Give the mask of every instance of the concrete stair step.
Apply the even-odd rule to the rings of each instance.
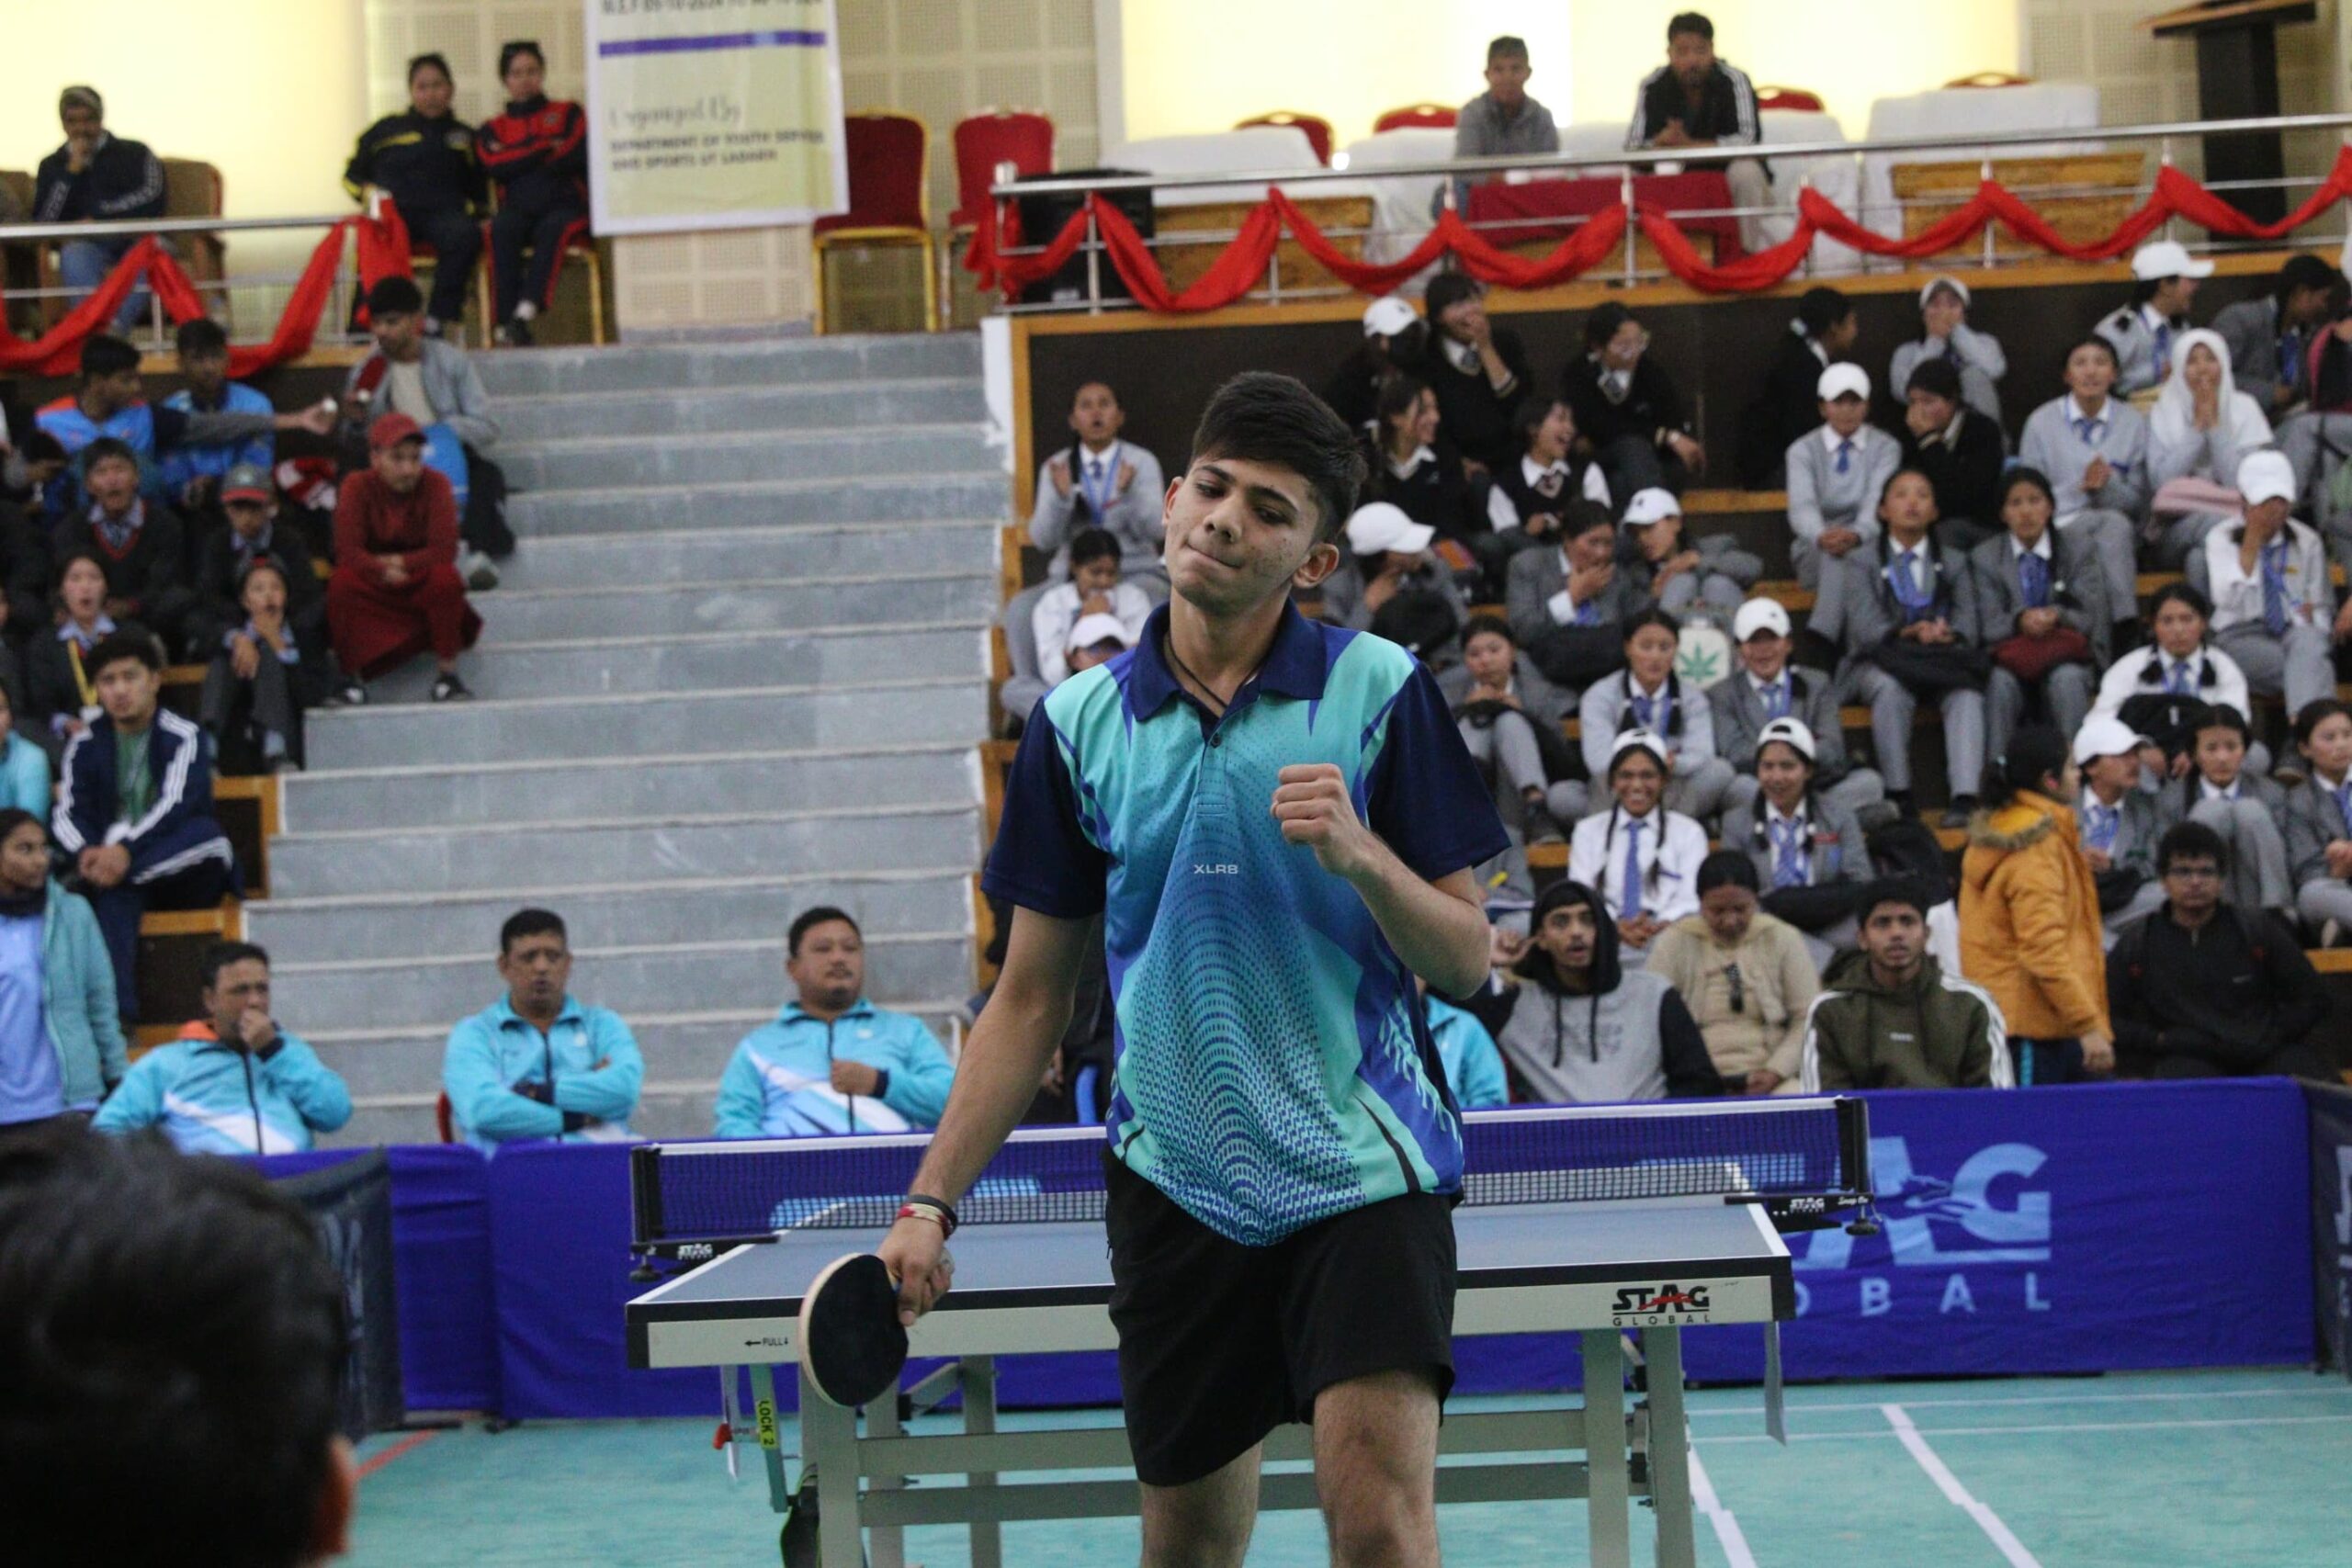
[[[978,864],[981,852],[977,804],[922,807],[843,807],[692,818],[526,825],[466,830],[403,829],[368,833],[287,835],[272,844],[271,878],[273,896],[300,898],[366,894],[491,894],[522,886],[546,890],[620,885],[635,881],[738,876],[749,866],[770,875],[804,875],[829,870],[884,871]]]
[[[849,747],[798,750],[754,750],[693,757],[644,756],[544,762],[489,762],[465,768],[401,767],[287,775],[283,781],[281,830],[289,833],[492,827],[523,818],[553,821],[708,815],[849,801],[869,806],[967,802],[978,796],[976,753],[971,744],[933,742],[888,747]]]
[[[828,685],[751,685],[684,694],[510,700],[446,705],[401,705],[322,711],[310,728],[310,760],[314,770],[632,756],[646,757],[946,740],[978,741],[986,729],[986,681],[978,675],[960,681],[887,681]]]
[[[534,905],[552,908],[564,919],[576,949],[610,949],[645,941],[650,935],[683,943],[764,936],[780,949],[790,922],[801,910],[824,905],[845,909],[871,939],[958,926],[970,917],[970,871],[948,866],[887,873],[818,871],[803,875],[645,881],[603,887],[518,888],[468,895],[421,894],[253,901],[243,909],[247,934],[282,964],[330,964],[357,956],[387,961],[470,954],[488,976],[503,922],[518,908]]]
[[[272,969],[273,1003],[324,1030],[339,1027],[446,1027],[482,1006],[483,987],[497,986],[495,972],[483,953],[442,958],[395,958],[326,964],[275,963]],[[780,936],[764,931],[729,941],[598,949],[574,946],[577,992],[629,1017],[764,999],[786,985]],[[869,962],[895,984],[933,995],[974,983],[969,937],[962,931],[933,931],[900,935],[874,934],[868,941]]]
[[[590,638],[657,637],[701,633],[745,633],[890,623],[963,622],[989,617],[1000,608],[1001,585],[992,568],[964,565],[928,570],[892,570],[858,574],[805,574],[769,578],[727,578],[699,581],[647,581],[594,589],[496,591],[474,601],[486,624],[484,640],[510,644]]]
[[[958,378],[882,380],[841,384],[743,386],[714,389],[649,390],[535,396],[503,402],[497,412],[501,431],[500,451],[552,440],[610,436],[655,437],[743,431],[854,427],[867,429],[952,423],[978,423],[985,418],[985,399],[978,380]]]
[[[344,1077],[358,1106],[353,1124],[322,1142],[360,1147],[373,1142],[435,1142],[433,1116],[451,1019],[447,1024],[395,1030],[294,1031],[315,1046],[323,1062]],[[651,1127],[634,1122],[635,1130],[655,1136],[707,1137],[717,1084],[736,1046],[747,1033],[774,1019],[791,992],[779,976],[764,994],[773,999],[770,1005],[664,1015],[644,1013],[628,1020],[649,1066],[642,1107],[649,1111],[667,1100],[671,1120]],[[944,1046],[952,1038],[950,1017],[964,993],[952,999],[876,1002],[920,1017]],[[501,988],[494,974],[487,973],[462,1016],[468,1016],[496,999]],[[387,1125],[399,1130],[388,1139],[375,1130]],[[603,999],[582,990],[589,1001]]]
[[[659,534],[630,532],[527,540],[503,568],[498,599],[483,599],[483,612],[523,593],[632,587],[653,583],[742,581],[996,570],[1003,531],[992,523],[922,522],[875,527],[692,528]]]
[[[695,484],[852,477],[924,477],[1000,472],[995,453],[977,423],[908,427],[743,432],[648,438],[635,436],[598,437],[499,448],[499,459],[514,489],[543,495],[618,485]]]
[[[1001,468],[944,475],[770,479],[736,483],[618,484],[598,488],[514,493],[508,502],[508,520],[526,538],[620,532],[664,533],[682,528],[770,526],[855,520],[874,521],[957,520],[1004,516],[1009,509],[1009,482]]]
[[[470,356],[492,397],[501,399],[562,394],[944,378],[979,378],[981,354],[977,332],[954,333],[778,337],[736,343],[683,343],[615,345],[476,354]]]

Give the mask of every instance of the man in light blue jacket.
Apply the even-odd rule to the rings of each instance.
[[[241,942],[223,942],[209,947],[202,960],[204,1019],[189,1023],[178,1041],[151,1050],[136,1063],[94,1119],[96,1129],[113,1134],[158,1127],[182,1150],[190,1154],[274,1155],[308,1150],[316,1133],[335,1131],[347,1123],[354,1107],[343,1080],[322,1064],[310,1045],[281,1029],[270,1015],[269,959],[262,947]]]
[[[502,929],[498,972],[508,987],[508,995],[454,1028],[445,1053],[444,1085],[461,1139],[489,1153],[504,1142],[531,1139],[590,1142],[626,1141],[632,1136],[627,1122],[636,1110],[644,1073],[642,1055],[627,1024],[610,1010],[582,1004],[567,992],[572,962],[562,919],[546,909],[526,908],[510,917]]]
[[[863,1132],[899,1132],[934,1126],[945,1105],[955,1068],[921,1019],[876,1008],[865,997],[862,931],[851,916],[837,908],[817,907],[802,912],[788,928],[786,969],[799,998],[741,1042],[722,1077],[717,1101],[717,1134],[721,1137],[780,1137]]]

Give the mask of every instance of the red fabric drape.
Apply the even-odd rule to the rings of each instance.
[[[983,288],[1001,288],[1008,296],[1060,270],[1084,241],[1087,210],[1093,211],[1110,263],[1137,302],[1155,312],[1195,312],[1228,305],[1256,287],[1284,230],[1323,268],[1349,287],[1368,293],[1384,293],[1449,255],[1470,276],[1491,285],[1526,290],[1565,282],[1604,262],[1623,240],[1630,216],[1623,206],[1603,209],[1544,257],[1530,259],[1496,247],[1448,209],[1409,255],[1389,264],[1363,263],[1341,253],[1278,187],[1248,216],[1238,236],[1192,287],[1173,294],[1151,250],[1126,219],[1097,196],[1070,219],[1044,252],[1032,255],[1003,255],[995,205],[985,209],[965,263]],[[1994,181],[1984,181],[1968,202],[1914,237],[1890,237],[1869,231],[1811,187],[1799,192],[1796,231],[1779,245],[1715,266],[1705,262],[1690,241],[1664,213],[1645,206],[1632,216],[1673,276],[1703,292],[1747,292],[1772,288],[1802,267],[1816,238],[1826,238],[1871,255],[1921,260],[1968,243],[1991,222],[2050,254],[2092,262],[2120,258],[2176,218],[2227,238],[2278,240],[2352,196],[2352,146],[2345,146],[2324,183],[2295,210],[2276,223],[2258,223],[2172,165],[2160,169],[2149,199],[2102,239],[2087,243],[2070,243],[2024,201]]]
[[[134,243],[99,286],[54,327],[31,343],[21,341],[0,318],[0,369],[55,377],[74,372],[83,341],[106,328],[143,276],[170,321],[186,321],[205,314],[201,297],[177,261],[152,235]],[[398,216],[387,203],[381,220],[355,215],[333,226],[312,253],[273,333],[266,344],[232,346],[229,374],[240,378],[300,356],[309,350],[341,261],[346,231],[357,234],[356,252],[363,290],[386,276],[410,276],[408,236]]]

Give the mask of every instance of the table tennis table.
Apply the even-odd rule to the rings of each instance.
[[[1440,1435],[1439,1503],[1585,1497],[1596,1566],[1630,1568],[1633,1501],[1654,1507],[1660,1568],[1692,1568],[1694,1545],[1680,1329],[1695,1324],[1762,1324],[1767,1336],[1767,1427],[1779,1436],[1777,1323],[1795,1314],[1794,1286],[1781,1229],[1871,1223],[1866,1110],[1858,1099],[1772,1098],[1713,1104],[1530,1108],[1465,1115],[1466,1193],[1457,1212],[1456,1336],[1574,1331],[1581,1350],[1582,1398],[1541,1409],[1450,1412]],[[960,1207],[955,1289],[911,1330],[911,1356],[950,1359],[910,1389],[849,1412],[799,1390],[801,1460],[817,1472],[820,1561],[830,1568],[859,1565],[870,1529],[875,1568],[900,1568],[907,1526],[967,1525],[975,1568],[1000,1568],[1003,1522],[1134,1515],[1140,1495],[1133,1476],[1004,1481],[1009,1474],[1132,1469],[1125,1430],[1115,1418],[1077,1427],[1005,1431],[997,1427],[995,1359],[1005,1354],[1114,1349],[1099,1127],[1016,1133]],[[633,1152],[634,1249],[695,1265],[627,1304],[625,1326],[633,1367],[721,1369],[723,1410],[732,1417],[739,1368],[749,1370],[753,1408],[744,1441],[756,1443],[778,1512],[791,1503],[772,1369],[797,1364],[797,1316],[805,1287],[834,1258],[875,1244],[910,1181],[925,1135],[646,1145]],[[1312,1473],[1270,1470],[1261,1483],[1261,1508],[1316,1507]],[[904,1418],[953,1393],[962,1396],[962,1431],[910,1433]],[[1311,1459],[1310,1434],[1292,1425],[1267,1439],[1269,1461]]]

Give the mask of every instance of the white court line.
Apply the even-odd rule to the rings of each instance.
[[[1736,1518],[1722,1503],[1700,1458],[1694,1450],[1689,1456],[1689,1473],[1694,1505],[1708,1520],[1723,1550],[1729,1568],[1757,1568],[1757,1562]]]
[[[1934,1437],[1962,1437],[2083,1432],[2128,1432],[2352,1422],[2352,1413],[2342,1414],[2129,1422],[2028,1424],[1935,1428]],[[1789,1434],[1789,1442],[1868,1440],[1882,1438],[1894,1434],[1874,1429]],[[1693,1441],[1710,1446],[1779,1442],[1767,1434],[1740,1434],[1713,1437],[1693,1437]]]
[[[1995,1408],[2010,1406],[2159,1403],[2204,1398],[2205,1393],[2072,1393],[2022,1396],[2012,1398],[1905,1400],[1905,1409],[1962,1408]],[[2352,1382],[2315,1382],[2313,1386],[2266,1388],[2231,1391],[2227,1396],[2233,1400],[2266,1397],[2302,1397],[2316,1394],[2352,1395]],[[1831,1411],[1880,1409],[1883,1402],[1800,1402],[1792,1398],[1787,1407],[1792,1415]],[[1763,1405],[1748,1406],[1722,1406],[1690,1411],[1691,1416],[1745,1417],[1763,1415]]]
[[[1926,1441],[1900,1404],[1882,1404],[1881,1413],[1914,1459],[1950,1502],[1970,1515],[2012,1568],[2041,1568],[2038,1562],[1991,1508],[1972,1495]]]

